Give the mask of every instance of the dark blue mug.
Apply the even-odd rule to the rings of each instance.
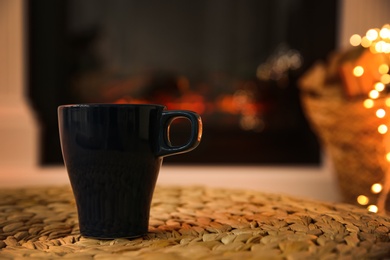
[[[163,105],[137,104],[77,104],[73,105],[63,105],[58,108],[58,119],[61,145],[64,162],[67,170],[78,210],[80,232],[82,236],[106,239],[140,237],[148,232],[149,215],[152,197],[163,157],[191,151],[197,147],[201,139],[202,131],[202,122],[200,116],[194,112],[182,110],[166,110]],[[177,146],[172,145],[169,131],[172,121],[178,118],[186,118],[191,124],[189,139],[185,144]]]

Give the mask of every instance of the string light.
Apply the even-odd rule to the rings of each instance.
[[[379,96],[379,92],[376,90],[371,90],[369,93],[369,97],[373,99],[377,99]]]
[[[357,77],[361,77],[364,73],[364,68],[361,66],[356,66],[353,70],[353,75]]]
[[[379,118],[381,118],[385,117],[386,113],[384,109],[378,109],[376,112],[376,116]]]
[[[385,124],[381,124],[380,126],[379,124],[378,131],[380,134],[383,134],[387,133],[388,129],[386,125]]]
[[[378,38],[378,34],[379,35],[377,30],[373,29],[369,29],[366,33],[366,38],[371,41],[371,42],[376,40]]]
[[[369,212],[376,213],[378,212],[378,207],[375,205],[369,205],[367,208]]]
[[[381,82],[377,82],[377,84],[376,82],[374,86],[375,90],[377,90],[379,92],[383,91],[385,89],[385,85]]]
[[[351,36],[350,39],[350,44],[353,46],[359,46],[361,43],[362,39],[360,35],[356,34],[355,34]]]
[[[380,81],[384,84],[389,84],[390,82],[390,75],[388,74],[385,74],[381,75]]]
[[[367,196],[363,195],[359,195],[357,198],[357,202],[361,205],[367,205],[369,202],[369,198]]]
[[[371,99],[367,99],[363,102],[363,106],[368,109],[373,107],[374,105],[374,101]],[[390,101],[389,99],[389,103],[390,105]]]
[[[390,30],[388,26],[386,25],[384,26],[383,26],[379,33],[380,37],[384,39],[390,39]]]
[[[364,36],[362,39],[361,44],[361,46],[365,48],[369,48],[371,46],[372,42]]]
[[[390,54],[390,25],[386,24],[380,29],[376,28],[368,30],[364,36],[361,36],[357,34],[351,36],[350,43],[353,46],[361,46],[367,49],[373,54],[386,55]],[[378,73],[379,73],[377,81],[373,85],[373,89],[368,94],[368,98],[364,100],[363,105],[366,109],[370,109],[374,107],[376,98],[377,99],[384,93],[386,93],[386,88],[390,83],[390,79],[389,57],[385,56],[383,60],[385,60],[378,67]],[[375,110],[376,117],[383,120],[387,114],[385,108],[386,107],[390,107],[390,98],[386,98],[384,108],[379,108]],[[352,72],[355,77],[362,77],[365,72],[363,67],[359,65],[353,68]],[[374,183],[371,187],[371,193],[378,194],[382,192],[384,188],[381,183]],[[370,199],[365,195],[359,195],[357,198],[357,202],[361,205],[368,205]],[[380,123],[377,129],[379,134],[385,135],[388,131],[388,127],[385,123]],[[367,210],[376,214],[379,210],[377,205],[372,204],[367,206]],[[385,156],[386,160],[390,163],[390,151]]]
[[[383,186],[381,184],[377,183],[376,183],[372,185],[371,188],[371,192],[375,194],[377,194],[381,192],[383,188]]]
[[[389,66],[386,64],[381,64],[378,69],[379,73],[381,74],[385,74],[389,72]]]

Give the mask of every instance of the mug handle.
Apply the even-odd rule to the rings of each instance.
[[[159,139],[159,150],[157,154],[159,156],[166,156],[178,154],[188,152],[196,148],[199,144],[201,140],[202,134],[202,121],[200,116],[194,112],[190,111],[182,110],[170,110],[166,111],[163,111],[160,123],[161,129]],[[185,118],[189,120],[191,124],[191,132],[190,137],[187,143],[183,145],[177,146],[173,146],[170,141],[169,130],[172,122],[178,118]]]

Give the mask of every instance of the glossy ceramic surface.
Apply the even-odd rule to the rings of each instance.
[[[147,233],[151,200],[161,164],[164,156],[187,152],[195,148],[199,144],[201,137],[202,125],[199,115],[189,111],[166,111],[164,106],[156,105],[145,105],[88,104],[84,105],[75,105],[59,106],[58,111],[59,128],[63,156],[76,201],[79,217],[80,233],[86,237],[105,238],[133,237]],[[177,147],[172,146],[169,141],[169,125],[176,117],[186,117],[191,123],[191,131],[190,140],[185,145]]]

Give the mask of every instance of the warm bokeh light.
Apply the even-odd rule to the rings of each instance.
[[[376,213],[378,212],[378,207],[375,205],[369,205],[367,208],[369,212]]]
[[[367,99],[363,102],[363,106],[368,109],[373,107],[374,105],[374,101],[371,99]]]
[[[383,188],[383,186],[381,184],[377,183],[376,183],[372,185],[371,188],[372,193],[377,194],[381,192]]]
[[[385,38],[389,39],[390,37],[390,30],[388,26],[389,25],[384,25],[386,26],[383,26],[379,33],[380,37],[384,39],[387,39]]]
[[[372,56],[364,61],[361,65],[355,67],[352,72],[355,77],[362,77],[359,81],[365,87],[370,87],[371,82],[375,82],[371,91],[368,92],[368,98],[363,102],[363,106],[368,109],[373,108],[376,101],[373,101],[383,95],[387,95],[390,82],[389,68],[390,60],[388,56],[390,52],[390,24],[386,24],[380,29],[376,28],[368,30],[365,36],[362,37],[356,34],[351,36],[350,43],[353,46],[358,46],[360,40],[360,45],[365,48]],[[375,110],[376,117],[381,119],[386,117],[386,107],[390,107],[390,96],[385,99],[385,107],[379,108]],[[382,192],[384,188],[381,183],[375,183],[371,185],[371,191],[374,195]],[[357,202],[361,205],[368,205],[370,199],[364,195],[359,195],[357,198]],[[383,206],[379,209],[378,207],[384,203],[376,205],[372,204],[366,208],[371,212],[376,213],[383,210]],[[387,124],[380,124],[377,129],[380,134],[384,135],[388,132],[388,128]],[[385,156],[386,160],[390,163],[390,152],[387,152]],[[388,188],[386,187],[384,192],[388,193]],[[366,73],[364,70],[363,65],[366,69]],[[378,72],[374,72],[376,68]]]
[[[381,82],[377,82],[377,84],[376,82],[374,86],[375,90],[376,90],[380,92],[384,90],[385,89],[385,85]]]
[[[377,99],[379,96],[379,92],[376,90],[371,90],[369,93],[369,97],[372,99]]]
[[[363,37],[361,41],[361,46],[364,46],[362,47],[367,48],[371,46],[372,42],[368,39],[366,38],[368,37]]]
[[[377,53],[381,53],[384,52],[385,47],[385,43],[382,41],[378,41],[380,42],[377,42],[374,44],[375,50]]]
[[[369,199],[368,197],[363,195],[359,195],[357,198],[357,202],[361,205],[367,205],[369,203]]]
[[[381,64],[378,69],[379,73],[381,74],[385,74],[389,72],[389,66],[386,64]]]
[[[373,43],[369,46],[369,49],[371,53],[375,54],[379,53],[376,48],[376,43],[375,42]]]
[[[383,109],[378,109],[376,112],[376,116],[379,118],[383,118],[386,114],[385,110]]]
[[[386,42],[383,42],[382,47],[382,52],[385,53],[390,53],[390,44]]]
[[[362,40],[361,36],[357,34],[355,34],[351,36],[350,39],[350,44],[353,46],[359,46],[361,44],[361,40]]]
[[[383,134],[387,133],[388,129],[386,125],[385,124],[381,124],[378,128],[378,132],[381,134]]]
[[[364,73],[364,68],[361,66],[356,66],[353,70],[353,75],[357,77],[359,77],[363,75]]]
[[[376,40],[378,38],[379,34],[377,30],[375,29],[369,29],[366,34],[366,38],[371,41],[371,42]]]
[[[380,77],[382,78],[380,79],[383,84],[389,84],[390,82],[390,75],[388,74],[384,74]]]

